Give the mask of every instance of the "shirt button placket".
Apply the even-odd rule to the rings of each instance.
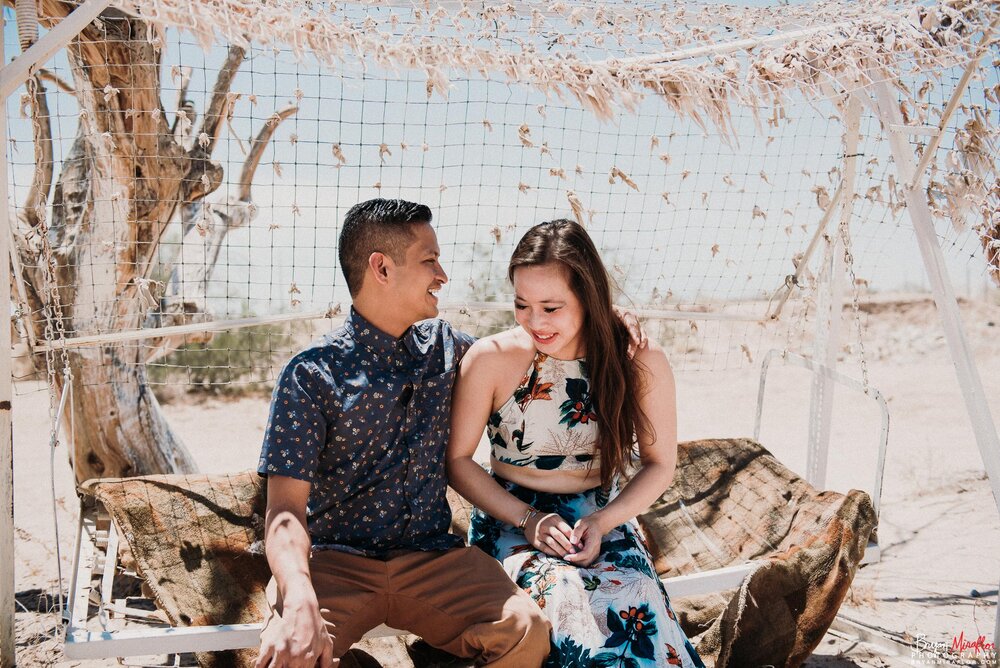
[[[416,385],[407,372],[405,357],[399,349],[393,357],[393,368],[400,381],[402,392],[409,392],[409,399],[403,404],[403,424],[400,430],[400,455],[403,467],[400,522],[400,539],[404,539],[407,534],[413,516],[411,504],[410,484],[411,458],[410,434],[414,411],[410,408],[414,402],[413,396]],[[398,342],[396,346],[403,346],[402,342]]]

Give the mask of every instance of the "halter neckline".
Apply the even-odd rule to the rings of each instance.
[[[570,359],[566,359],[558,358],[548,354],[542,352],[536,349],[535,358],[536,359],[540,356],[544,356],[548,360],[553,360],[559,362],[565,363],[576,362],[586,362],[586,356]]]

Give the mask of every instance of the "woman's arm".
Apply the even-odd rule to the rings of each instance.
[[[510,372],[509,354],[503,352],[494,340],[483,339],[476,342],[464,357],[460,365],[453,393],[450,437],[446,457],[449,484],[474,505],[496,519],[513,526],[518,526],[533,509],[501,487],[473,458],[493,406],[496,389]],[[557,514],[531,516],[525,528],[525,535],[534,547],[553,556],[563,557],[574,550],[569,537],[572,530]]]
[[[652,346],[639,351],[636,358],[645,369],[640,405],[648,419],[651,430],[648,437],[639,441],[640,468],[616,498],[603,508],[580,520],[575,527],[571,540],[578,545],[578,553],[567,556],[566,560],[579,565],[588,565],[599,555],[601,538],[612,529],[630,520],[645,510],[662,495],[672,482],[676,466],[677,451],[676,395],[673,373],[665,354],[660,348]]]

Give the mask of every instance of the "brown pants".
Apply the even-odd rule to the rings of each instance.
[[[339,658],[368,631],[382,624],[419,635],[432,646],[495,668],[527,668],[540,666],[550,650],[550,625],[533,600],[511,581],[498,562],[474,546],[434,552],[408,552],[385,561],[334,551],[317,551],[310,559],[311,578],[334,645],[333,656]],[[266,591],[272,614],[281,616],[281,603],[273,577]]]

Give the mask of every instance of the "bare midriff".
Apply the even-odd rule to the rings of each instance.
[[[600,467],[596,466],[588,469],[574,470],[543,470],[528,466],[518,466],[504,463],[491,456],[491,466],[494,473],[503,478],[524,487],[534,490],[555,493],[578,493],[595,487],[600,484]]]

